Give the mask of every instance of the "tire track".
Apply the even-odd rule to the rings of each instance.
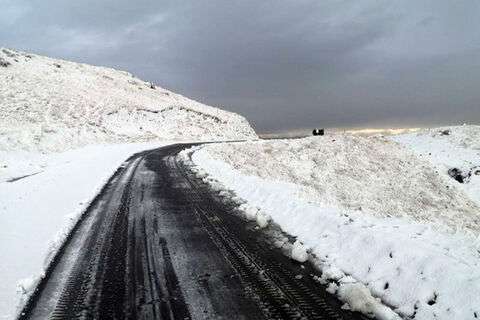
[[[245,226],[245,222],[239,218],[233,208],[228,208],[224,203],[213,197],[210,188],[196,177],[189,169],[175,158],[169,157],[169,164],[175,167],[182,174],[192,187],[197,206],[196,214],[204,223],[209,233],[233,266],[241,275],[247,286],[255,292],[267,313],[267,318],[280,319],[352,319],[363,317],[358,314],[354,314],[341,310],[341,304],[325,292],[325,288],[316,285],[309,275],[318,273],[308,263],[306,269],[299,268],[294,272],[286,266],[292,265],[291,261],[278,255],[275,248],[267,248],[265,243],[258,242],[258,236],[249,232]],[[298,277],[299,273],[302,277]]]
[[[271,319],[361,319],[359,315],[341,309],[341,303],[326,292],[324,288],[310,278],[318,272],[309,264],[301,265],[292,261],[276,248],[270,247],[264,233],[255,230],[242,218],[238,216],[235,206],[223,202],[185,166],[177,161],[176,154],[190,145],[173,145],[139,154],[130,158],[127,166],[120,168],[95,199],[49,267],[49,271],[18,319],[168,319],[172,320],[203,319],[238,319],[242,320]],[[65,273],[67,281],[61,280]]]

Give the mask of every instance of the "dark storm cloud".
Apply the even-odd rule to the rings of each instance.
[[[342,1],[338,0],[322,1],[169,1],[44,1],[0,0],[0,44],[56,57],[126,69],[137,75],[209,104],[220,105],[245,115],[262,131],[296,128],[309,126],[422,125],[480,121],[479,91],[480,79],[480,7],[478,1]]]

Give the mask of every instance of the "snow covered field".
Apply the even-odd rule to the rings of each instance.
[[[480,315],[480,213],[478,200],[471,189],[478,177],[472,177],[469,186],[460,184],[445,173],[452,164],[468,166],[479,159],[475,143],[480,139],[477,129],[464,127],[465,138],[451,137],[440,140],[425,132],[411,133],[388,139],[380,136],[364,137],[337,134],[321,137],[292,140],[221,144],[200,147],[191,157],[199,174],[216,189],[227,189],[248,202],[239,208],[251,219],[256,219],[261,227],[273,220],[287,233],[297,237],[295,244],[280,240],[277,244],[291,249],[292,257],[300,261],[311,259],[324,272],[321,280],[330,283],[329,288],[354,309],[385,319],[394,319],[398,316],[419,319],[477,319]],[[403,146],[389,139],[402,140]],[[419,154],[432,153],[428,159]],[[392,310],[386,308],[375,299],[380,300]],[[450,147],[463,148],[460,152]]]
[[[106,68],[71,62],[0,48],[0,150],[14,150],[21,149],[34,150],[61,151],[94,143],[119,143],[158,140],[219,140],[256,138],[256,134],[245,119],[240,115],[205,105],[141,80],[126,72]]]
[[[139,143],[120,145],[99,145],[86,147],[61,153],[40,154],[21,151],[11,152],[0,151],[0,214],[0,224],[2,228],[0,235],[0,319],[14,319],[21,301],[25,299],[25,293],[32,289],[70,229],[77,220],[79,216],[107,180],[121,163],[134,153],[160,146],[160,143]],[[27,175],[31,175],[18,180],[14,179]]]

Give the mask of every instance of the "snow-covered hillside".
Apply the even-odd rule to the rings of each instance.
[[[393,137],[372,136],[366,137],[337,134],[294,140],[252,142],[202,146],[183,153],[181,158],[194,166],[194,171],[222,195],[238,200],[239,209],[247,218],[256,220],[260,228],[273,221],[297,240],[279,237],[276,244],[290,253],[292,258],[302,262],[308,259],[319,267],[323,274],[319,281],[329,284],[329,292],[336,294],[352,308],[381,319],[397,319],[397,315],[409,319],[477,319],[480,315],[480,203],[474,191],[479,176],[473,176],[468,184],[462,185],[447,175],[446,170],[454,165],[464,169],[478,162],[478,143],[480,136],[478,127],[462,127],[446,137],[437,129]],[[390,139],[401,141],[404,146]]]
[[[331,134],[323,137],[313,137],[301,139],[208,145],[205,149],[214,158],[222,160],[247,175],[253,175],[266,179],[292,183],[302,186],[302,197],[308,201],[317,203],[323,206],[330,206],[363,211],[378,217],[406,217],[419,222],[430,222],[455,229],[460,227],[480,233],[480,207],[468,198],[453,179],[443,177],[426,161],[418,157],[412,152],[398,144],[382,137],[367,137],[339,134]]]
[[[256,134],[244,118],[236,114],[207,106],[141,80],[126,72],[100,67],[54,59],[32,54],[18,52],[8,49],[0,49],[0,149],[5,150],[23,149],[49,151],[61,151],[89,144],[149,141],[154,140],[216,140],[256,138]]]

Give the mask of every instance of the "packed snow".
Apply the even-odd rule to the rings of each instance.
[[[0,150],[61,151],[90,144],[137,142],[157,140],[231,140],[256,138],[256,134],[245,119],[239,115],[202,104],[134,77],[129,73],[112,69],[59,60],[3,48],[0,52]]]
[[[289,249],[291,257],[301,263],[308,259],[318,266],[323,276],[317,280],[328,285],[328,290],[344,301],[347,307],[381,319],[413,318],[418,319],[476,319],[480,314],[480,269],[479,204],[469,193],[437,166],[405,146],[390,140],[395,138],[377,136],[369,137],[335,134],[321,137],[294,140],[217,144],[194,148],[182,154],[182,159],[192,165],[195,172],[216,190],[229,190],[247,203],[239,202],[239,208],[252,221],[259,215],[269,218],[267,223],[275,223],[297,240],[290,244],[287,238],[277,244]],[[409,136],[412,145],[424,145],[423,153],[428,150],[425,134],[410,133],[402,137],[404,143]],[[473,143],[479,139],[478,132],[474,130],[466,134]],[[461,163],[462,153],[453,152]],[[447,144],[437,150],[450,150]]]
[[[44,272],[49,262],[80,215],[118,166],[133,153],[160,146],[158,143],[140,143],[136,144],[90,146],[61,153],[40,154],[21,151],[0,151],[0,162],[2,166],[0,173],[0,224],[2,228],[0,235],[0,272],[1,276],[0,287],[0,319],[13,319],[24,301]]]

